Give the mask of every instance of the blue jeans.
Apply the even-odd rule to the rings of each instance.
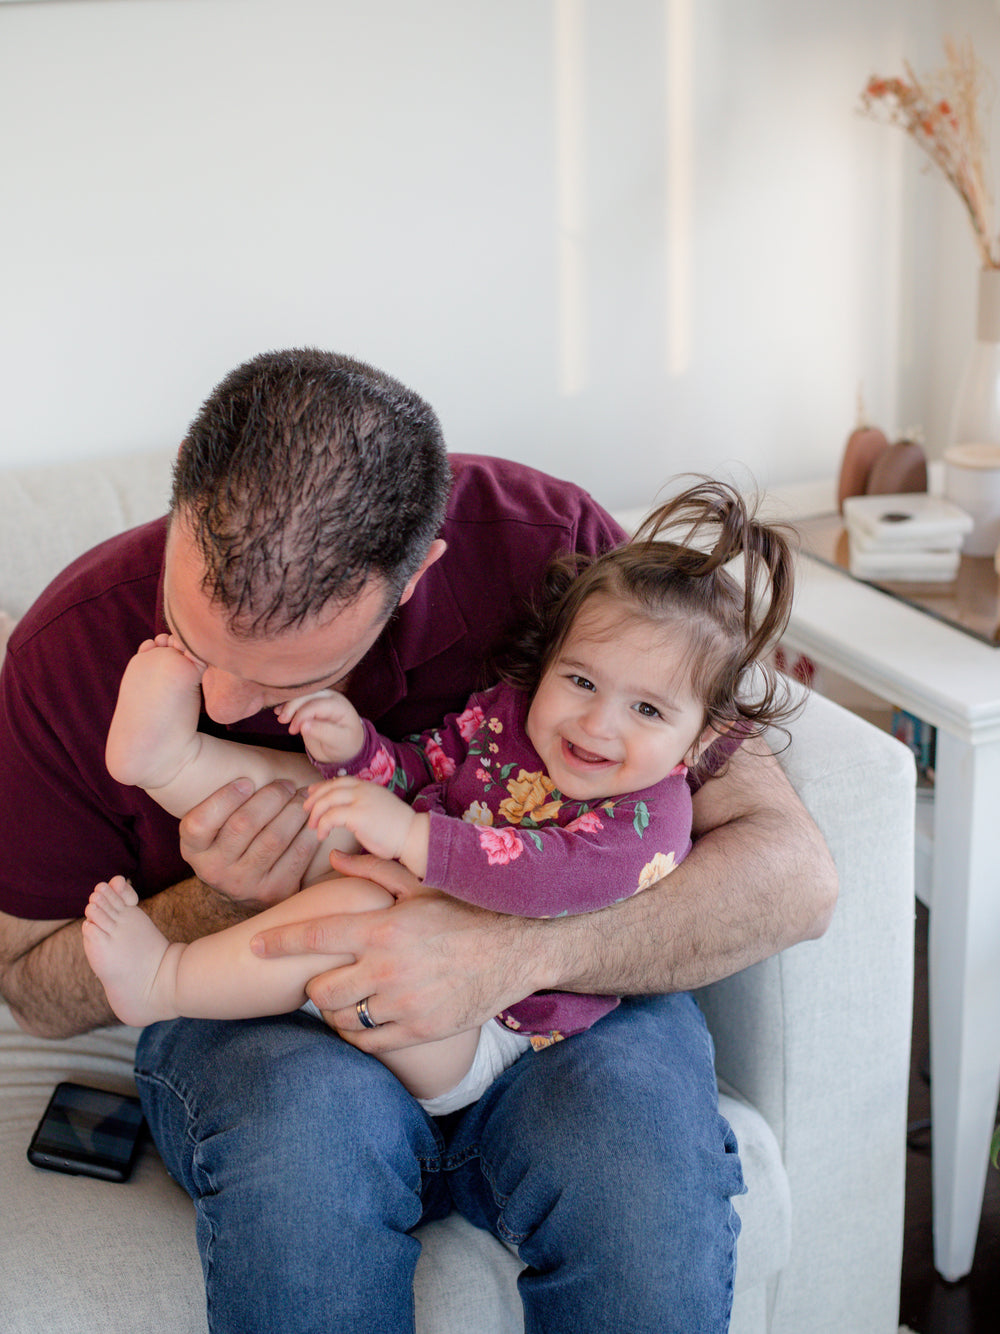
[[[411,1230],[456,1208],[473,1223],[516,1245],[525,1268],[519,1281],[527,1334],[710,1334],[728,1329],[739,1222],[730,1198],[744,1189],[733,1133],[718,1111],[710,1037],[691,997],[676,995],[627,1001],[588,1032],[517,1060],[475,1105],[436,1121],[427,1116],[386,1069],[303,1014],[243,1022],[178,1020],[149,1027],[138,1042],[136,1076],[147,1118],[168,1170],[194,1199],[212,1334],[399,1334],[414,1327],[412,1281],[420,1247]]]

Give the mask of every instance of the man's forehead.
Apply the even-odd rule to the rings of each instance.
[[[387,620],[384,590],[377,581],[371,581],[354,600],[329,607],[308,621],[271,634],[246,636],[234,629],[225,612],[205,591],[203,562],[192,536],[184,524],[172,524],[168,535],[164,574],[164,611],[168,626],[193,656],[210,666],[273,691],[294,691],[330,682],[347,674],[374,643]]]

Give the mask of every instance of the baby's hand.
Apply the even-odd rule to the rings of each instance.
[[[334,690],[322,690],[310,695],[299,697],[280,706],[275,710],[278,720],[288,726],[290,734],[301,734],[311,755],[323,763],[345,762],[353,758],[362,748],[365,738],[364,726],[357,712],[345,696]]]
[[[415,813],[409,805],[380,785],[353,777],[339,777],[311,786],[303,807],[309,814],[309,824],[322,840],[335,828],[345,828],[351,831],[367,851],[378,857],[402,860],[407,867],[422,879],[426,872],[429,817]]]

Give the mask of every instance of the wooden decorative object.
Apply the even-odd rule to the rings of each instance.
[[[877,459],[890,448],[889,441],[882,431],[874,427],[860,426],[849,436],[844,453],[838,483],[838,508],[842,514],[844,500],[850,496],[865,495],[869,476]]]
[[[914,441],[902,440],[891,445],[876,458],[868,475],[865,491],[869,495],[924,493],[928,487],[928,478],[926,456],[921,446]]]

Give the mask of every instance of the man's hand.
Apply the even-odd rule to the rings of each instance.
[[[316,834],[307,827],[302,794],[290,782],[280,779],[253,792],[251,783],[236,779],[190,810],[180,822],[180,852],[201,881],[220,895],[251,909],[258,909],[285,899],[300,888],[303,874],[317,848]]]
[[[369,856],[330,855],[333,869],[381,884],[397,901],[388,909],[342,915],[266,930],[254,938],[250,948],[265,958],[310,953],[350,953],[355,962],[317,976],[306,989],[332,1028],[353,1045],[376,1054],[442,1038],[481,1025],[504,1008],[550,983],[539,971],[540,950],[530,948],[525,937],[546,925],[475,908],[423,887],[404,867]],[[356,1011],[357,1002],[366,999],[376,1030],[364,1030]]]

